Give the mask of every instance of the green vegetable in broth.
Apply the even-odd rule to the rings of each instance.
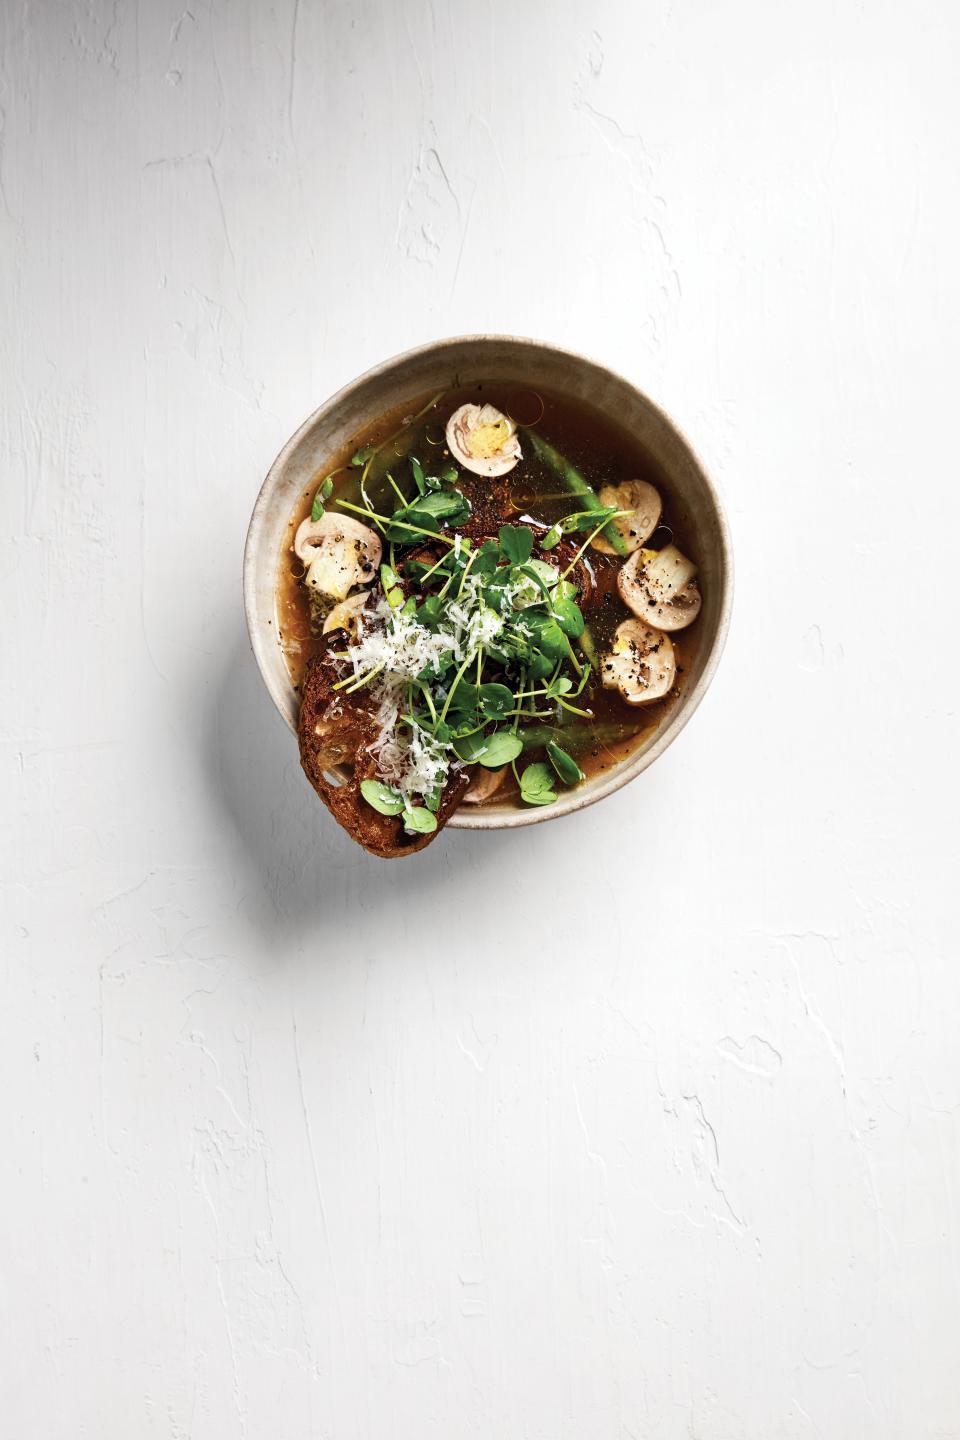
[[[571,786],[578,784],[585,778],[584,773],[570,754],[555,742],[551,741],[546,744],[547,755],[554,769],[559,777],[566,785]]]
[[[579,471],[557,450],[533,429],[526,429],[522,432],[537,456],[557,477],[569,492],[581,498],[585,510],[610,514],[609,507],[603,506],[598,496]],[[604,535],[618,555],[626,556],[629,552],[626,541],[613,524],[605,526]]]

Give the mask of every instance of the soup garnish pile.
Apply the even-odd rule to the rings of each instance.
[[[299,736],[303,769],[338,820],[368,850],[383,857],[412,853],[429,843],[460,803],[546,807],[594,773],[624,757],[657,724],[679,681],[677,633],[696,621],[701,601],[696,566],[678,547],[663,512],[662,487],[650,482],[648,464],[592,416],[564,400],[498,390],[495,404],[475,390],[433,396],[413,416],[387,417],[376,433],[306,493],[292,519],[282,559],[278,603],[285,657],[301,693]]]

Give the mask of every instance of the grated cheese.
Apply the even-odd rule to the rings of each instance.
[[[378,773],[410,802],[444,783],[452,763],[459,764],[439,742],[417,726],[401,720],[407,684],[429,668],[438,675],[451,656],[459,664],[475,658],[479,650],[498,636],[504,622],[482,599],[483,578],[466,575],[460,596],[446,604],[444,627],[434,633],[413,617],[392,609],[383,595],[364,612],[362,632],[344,651],[357,678],[377,669],[378,673],[369,690],[377,703],[376,720],[378,735],[368,748],[376,756]]]

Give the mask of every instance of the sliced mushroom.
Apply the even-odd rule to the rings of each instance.
[[[313,590],[336,601],[342,601],[354,587],[371,582],[376,576],[382,553],[381,542],[373,530],[358,521],[343,515],[327,512],[319,521],[305,519],[297,530],[294,546],[297,556],[307,566],[306,582]]]
[[[599,498],[603,506],[612,506],[630,513],[610,522],[622,535],[629,552],[633,552],[643,545],[658,525],[662,509],[661,498],[655,487],[642,480],[630,480],[617,485],[604,485],[599,492]],[[591,541],[594,548],[607,555],[618,553],[602,532]]]
[[[342,628],[352,636],[357,633],[361,614],[370,594],[366,589],[349,596],[335,605],[326,617],[322,629],[323,635]]]
[[[622,599],[633,614],[659,630],[674,631],[684,628],[695,620],[701,608],[701,595],[696,578],[696,566],[672,544],[659,551],[637,550],[622,567],[618,576],[618,588]]]
[[[522,457],[516,424],[511,418],[490,405],[464,404],[452,414],[446,426],[446,442],[455,460],[473,473],[489,477],[500,476],[509,472]]]
[[[475,767],[474,775],[468,788],[464,795],[462,803],[477,805],[484,803],[493,796],[500,787],[504,778],[506,767],[494,770],[489,770],[479,765]]]
[[[635,619],[623,621],[617,628],[611,651],[602,661],[602,682],[605,688],[617,688],[626,702],[632,705],[648,704],[665,696],[674,685],[676,666],[673,646],[669,636]]]

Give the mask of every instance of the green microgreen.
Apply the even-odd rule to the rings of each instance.
[[[332,686],[333,691],[343,689],[346,695],[351,694],[367,685],[385,669],[385,664],[382,663],[357,676],[351,674]]]
[[[361,781],[360,790],[363,797],[372,807],[380,813],[387,816],[394,816],[404,810],[406,803],[402,795],[392,787],[380,781],[371,778]]]
[[[630,514],[631,512],[608,507],[604,517],[591,531],[561,575],[561,580],[566,580],[594,539],[604,529],[611,518],[619,518]]]
[[[429,835],[435,828],[451,763],[495,769],[511,766],[524,804],[554,804],[557,784],[578,785],[584,776],[573,754],[592,733],[590,710],[574,704],[587,686],[596,654],[579,602],[580,587],[571,576],[590,542],[619,511],[611,507],[566,515],[538,539],[529,524],[506,524],[480,544],[455,531],[471,516],[470,496],[458,487],[460,472],[454,464],[437,465],[438,474],[430,474],[406,444],[407,466],[394,477],[380,458],[375,474],[396,501],[392,515],[371,504],[361,483],[364,504],[333,502],[379,528],[390,556],[380,567],[380,585],[392,613],[380,609],[381,623],[415,654],[419,644],[432,659],[412,679],[408,670],[392,672],[405,677],[397,695],[398,742],[437,756],[442,769],[418,794],[363,783],[362,796],[383,814],[399,815],[408,835]],[[390,667],[377,648],[367,651],[376,661],[365,663],[349,645],[342,655],[352,661],[352,671],[334,685],[349,695],[373,684]],[[586,540],[566,567],[533,555],[535,543],[544,552],[567,533],[586,532]],[[354,458],[366,477],[377,450],[367,447]],[[540,749],[532,764],[518,767],[519,757],[529,748]],[[403,558],[416,545],[427,551],[422,558]]]
[[[325,506],[324,502],[329,500],[333,493],[334,481],[334,476],[341,471],[335,470],[326,476],[316,491],[313,500],[311,510],[311,521],[316,522],[323,518],[325,511]]]
[[[439,716],[440,723],[445,720],[458,686],[469,665],[473,662],[474,657],[471,653],[461,664],[454,677]]]
[[[575,638],[583,634],[585,623],[582,613],[574,600],[565,598],[554,601],[551,608],[554,617],[560,627],[566,635]]]
[[[526,767],[519,777],[521,799],[526,803],[532,805],[547,805],[556,802],[557,796],[553,786],[553,778],[547,765],[542,762],[536,762]]]
[[[629,513],[611,506],[570,513],[556,521],[539,541],[540,549],[552,549],[565,535],[581,532],[596,526],[599,519],[601,529],[605,527],[611,519],[623,516]]]
[[[441,533],[436,529],[429,529],[404,521],[397,521],[394,517],[386,516],[368,506],[358,506],[341,499],[337,503],[342,508],[374,521],[386,535],[388,526],[402,530],[405,534],[411,534],[439,540],[452,547],[456,544],[455,538]],[[410,544],[414,542],[405,539],[403,543]]]
[[[436,815],[429,809],[424,806],[414,806],[402,810],[403,827],[406,833],[416,835],[423,835],[433,833],[437,828],[437,822]]]
[[[497,731],[487,738],[485,744],[475,759],[486,768],[498,768],[514,760],[522,752],[522,743],[514,733],[507,731]]]
[[[520,564],[529,559],[532,553],[533,539],[532,531],[528,527],[507,525],[499,528],[499,550],[502,557],[512,564]]]
[[[407,507],[407,498],[394,479],[392,473],[387,472],[386,478],[398,499],[402,508]]]
[[[509,713],[514,699],[513,693],[508,686],[494,682],[477,686],[479,704],[484,716],[489,719],[498,719]]]
[[[499,768],[515,759],[522,751],[522,742],[512,731],[500,730],[486,736],[480,733],[472,733],[456,739],[453,743],[453,749],[460,759],[469,764],[479,763],[486,768]]]

